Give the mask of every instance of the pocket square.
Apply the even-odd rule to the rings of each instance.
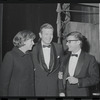
[[[36,71],[36,68],[34,68],[34,71]]]
[[[60,58],[60,56],[57,56],[57,58]]]

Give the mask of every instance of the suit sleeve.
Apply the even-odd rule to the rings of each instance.
[[[83,78],[79,79],[79,87],[86,87],[95,85],[99,83],[99,70],[98,65],[96,61],[95,57],[91,57],[91,59],[89,63],[90,63],[88,69],[88,76],[85,78]]]
[[[8,94],[8,92],[7,94],[10,82],[11,76],[13,65],[13,61],[12,54],[10,52],[6,54],[2,63],[2,66],[0,68],[0,95],[3,96],[7,96]]]
[[[60,45],[60,65],[62,62],[62,60],[64,56],[64,51],[62,45]]]
[[[59,72],[58,73],[58,83],[59,93],[65,93],[65,90],[63,82],[64,71],[63,67],[63,63],[62,61]]]

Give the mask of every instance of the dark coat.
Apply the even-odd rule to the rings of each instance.
[[[51,43],[51,49],[50,64],[50,68],[51,69],[47,70],[45,62],[44,63],[44,58],[42,48],[40,41],[39,43],[37,43],[35,47],[34,47],[32,52],[34,65],[35,67],[35,86],[36,96],[58,96],[58,82],[57,80],[58,74],[60,63],[60,58],[61,58],[63,53],[62,50],[62,46],[56,43]]]
[[[99,81],[99,71],[97,63],[94,56],[91,55],[82,51],[79,58],[77,65],[75,70],[74,77],[78,78],[79,82],[78,84],[74,84],[74,85],[68,83],[70,82],[66,81],[66,77],[70,76],[69,75],[68,70],[68,64],[70,56],[70,54],[68,54],[63,58],[61,67],[60,68],[60,72],[63,72],[63,80],[61,79],[59,79],[59,91],[60,93],[65,91],[67,97],[68,96],[89,96],[89,86],[91,86],[96,85]]]
[[[34,96],[34,74],[32,61],[30,57],[30,56],[29,52],[28,54],[25,54],[18,49],[19,48],[14,47],[12,50],[12,51],[7,52],[7,53],[4,58],[2,65],[0,69],[0,96]]]

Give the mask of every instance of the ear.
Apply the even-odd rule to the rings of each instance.
[[[80,43],[81,45],[81,41],[77,41],[79,45]]]
[[[41,37],[41,32],[39,32],[39,36],[41,39],[42,35]]]

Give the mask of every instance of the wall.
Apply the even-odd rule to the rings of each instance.
[[[0,65],[1,67],[2,57],[2,24],[3,12],[3,4],[0,4]]]

